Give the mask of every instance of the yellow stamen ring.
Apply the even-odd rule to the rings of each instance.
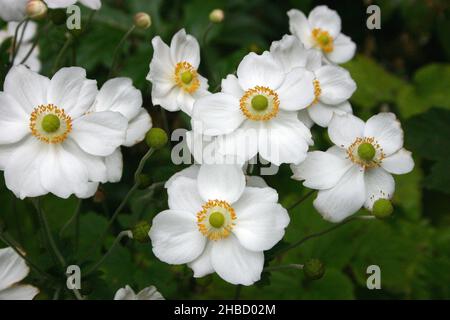
[[[319,100],[320,94],[321,96],[322,91],[319,80],[318,79],[314,79],[313,81],[314,93],[314,97],[315,95],[313,102],[307,107],[310,107],[317,103]]]
[[[197,71],[190,63],[183,61],[176,64],[174,75],[174,80],[177,86],[187,92],[191,94],[195,92],[200,86],[200,83]]]
[[[385,155],[382,148],[376,140],[372,137],[358,137],[347,149],[347,156],[352,162],[361,166],[365,169],[368,168],[378,167],[381,165],[382,161],[385,157]],[[361,152],[360,145],[365,150],[369,144],[373,147],[374,151],[373,155],[369,160],[369,157],[364,158],[360,156]]]
[[[232,229],[235,224],[236,216],[234,209],[226,201],[216,200],[210,200],[202,206],[202,210],[197,213],[197,224],[200,232],[204,235],[209,239],[214,241],[226,238],[230,235]]]
[[[31,114],[29,127],[33,136],[34,136],[42,142],[54,144],[60,143],[64,141],[72,130],[72,120],[70,116],[66,115],[65,111],[56,107],[52,103],[47,105],[41,105],[34,109]]]
[[[333,39],[330,34],[326,31],[319,28],[316,28],[312,30],[312,36],[315,42],[317,47],[318,47],[323,51],[327,53],[329,53],[333,51],[334,47],[333,43]]]
[[[277,93],[269,88],[261,86],[255,86],[254,88],[247,90],[240,100],[240,108],[243,113],[248,119],[256,121],[266,121],[271,119],[275,117],[279,110],[279,98]]]

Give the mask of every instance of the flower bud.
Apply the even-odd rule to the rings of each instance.
[[[152,180],[150,176],[146,174],[140,174],[138,178],[139,185],[139,189],[143,190],[144,189],[148,188],[152,183]]]
[[[134,22],[135,26],[142,29],[146,29],[150,27],[152,23],[150,15],[144,12],[138,12],[134,17]]]
[[[167,134],[163,129],[159,128],[152,128],[147,132],[146,137],[146,142],[147,144],[150,148],[159,149],[163,148],[167,143],[168,142],[168,138]]]
[[[39,0],[31,0],[27,3],[26,8],[26,13],[28,17],[35,20],[39,20],[45,18],[47,13],[47,7],[43,1]]]
[[[209,17],[210,21],[214,23],[219,23],[223,21],[225,16],[224,13],[224,11],[220,9],[215,9],[210,13]]]
[[[150,239],[148,234],[150,230],[150,224],[146,221],[140,221],[133,227],[131,231],[132,231],[133,239],[141,243],[145,243],[149,242]]]
[[[377,218],[380,219],[384,219],[392,215],[393,211],[393,207],[391,201],[388,199],[379,199],[374,202],[372,210],[372,214]]]
[[[323,277],[323,276],[325,272],[325,267],[323,263],[318,259],[310,259],[304,264],[303,269],[303,271],[307,279],[313,280],[317,280]]]

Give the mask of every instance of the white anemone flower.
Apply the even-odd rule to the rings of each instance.
[[[130,147],[144,140],[146,134],[152,126],[152,120],[148,112],[142,107],[143,101],[141,91],[134,87],[130,78],[114,78],[104,83],[97,96],[89,112],[99,112],[108,111],[117,112],[123,115],[128,121],[125,140],[122,146]],[[108,182],[117,182],[121,179],[123,168],[122,154],[120,148],[117,148],[112,155],[105,158],[105,162],[108,173]]]
[[[395,188],[395,182],[391,174],[404,174],[410,172],[415,166],[410,152],[403,148],[403,132],[400,124],[393,113],[380,113],[373,116],[365,123],[360,119],[350,114],[339,116],[335,115],[328,128],[328,133],[331,140],[335,145],[325,152],[317,151],[309,152],[305,161],[297,166],[291,166],[294,179],[303,180],[306,187],[319,190],[318,195],[314,202],[314,206],[325,219],[334,222],[339,222],[356,212],[363,206],[371,211],[375,201],[379,199],[390,199],[393,195]]]
[[[242,169],[235,165],[202,165],[198,170],[194,165],[167,182],[169,209],[160,213],[155,217],[149,234],[155,256],[166,263],[178,265],[187,263],[194,272],[194,277],[201,277],[215,272],[224,280],[233,284],[251,285],[260,279],[264,263],[264,251],[270,249],[282,239],[290,219],[286,210],[279,204],[277,191],[269,187],[254,187],[246,186],[246,180]]]
[[[309,146],[312,142],[310,130],[297,118],[298,110],[305,108],[314,101],[313,74],[303,68],[295,68],[286,75],[282,66],[268,51],[260,55],[251,53],[246,56],[239,65],[237,71],[237,76],[229,75],[222,82],[222,92],[209,95],[199,99],[195,102],[192,123],[198,122],[203,134],[214,136],[222,136],[218,140],[218,151],[224,155],[235,155],[241,157],[243,161],[251,160],[258,152],[266,160],[276,165],[283,163],[298,163],[304,160]]]
[[[103,158],[112,154],[125,140],[128,120],[119,113],[110,111],[87,113],[93,103],[98,91],[95,80],[87,80],[85,69],[74,67],[61,69],[50,79],[33,72],[23,66],[14,66],[7,75],[4,84],[4,92],[0,92],[0,170],[4,170],[6,186],[19,198],[34,197],[52,193],[61,198],[68,198],[72,193],[81,198],[91,197],[95,192],[99,182],[107,182],[107,170]]]
[[[352,95],[356,89],[356,84],[346,69],[337,66],[329,65],[322,66],[320,54],[316,51],[312,50],[307,50],[297,38],[286,34],[280,41],[273,42],[271,46],[270,51],[273,55],[283,66],[286,73],[296,68],[303,67],[314,73],[314,80],[313,80],[315,99],[306,109],[299,112],[299,116],[304,123],[308,126],[309,121],[303,118],[310,117],[311,121],[323,127],[327,127],[334,113],[340,115],[348,113],[352,113],[352,108],[348,100]]]
[[[198,69],[200,62],[200,48],[197,40],[182,29],[173,36],[170,47],[162,41],[159,36],[154,37],[152,41],[154,52],[150,65],[150,71],[147,78],[152,84],[152,101],[154,105],[159,105],[163,108],[169,111],[176,111],[181,110],[191,116],[194,102],[198,98],[209,94],[207,79],[203,77],[198,73]]]
[[[14,60],[14,65],[22,64],[20,63],[27,58],[23,64],[32,70],[32,71],[39,72],[41,68],[41,63],[39,59],[39,47],[36,46],[33,50],[33,44],[32,41],[36,33],[37,29],[37,24],[31,21],[26,24],[24,24],[20,27],[18,31],[18,36],[23,34],[21,43],[17,50],[16,56]],[[9,38],[13,38],[15,34],[16,29],[20,23],[14,22],[9,22],[5,30],[0,30],[0,45]],[[27,56],[31,49],[32,50],[28,58]]]
[[[26,15],[25,12],[26,5],[28,1],[29,0],[0,0],[0,18],[5,21],[9,22],[10,21],[20,21],[24,19]]]
[[[61,8],[66,8],[79,2],[85,6],[93,10],[99,10],[101,7],[101,0],[43,0],[47,5],[48,7],[52,9]]]
[[[330,9],[326,6],[322,5],[316,7],[312,10],[307,18],[301,11],[294,9],[288,11],[290,32],[294,35],[299,38],[307,49],[314,48],[321,52],[325,58],[333,63],[340,64],[349,61],[354,56],[356,49],[355,43],[347,36],[341,33],[341,19],[336,11]]]
[[[0,249],[0,300],[31,300],[39,293],[38,289],[30,285],[17,284],[27,276],[30,271],[23,258],[18,254],[11,247]]]
[[[127,284],[124,288],[120,288],[116,293],[114,297],[114,300],[165,300],[161,293],[157,291],[156,287],[152,286],[145,288],[138,293],[136,294],[132,288],[128,285]]]

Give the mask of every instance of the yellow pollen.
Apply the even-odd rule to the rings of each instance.
[[[240,100],[240,108],[243,113],[248,119],[256,121],[267,121],[275,117],[278,113],[280,104],[278,94],[269,88],[261,86],[255,86],[254,88],[247,90]],[[264,108],[259,110],[252,105],[252,100],[256,97],[261,100],[261,97],[265,97],[267,100],[267,106]]]
[[[61,143],[65,140],[72,129],[72,120],[70,116],[66,115],[64,110],[58,108],[52,104],[46,105],[41,105],[35,108],[31,114],[29,127],[33,136],[34,136],[41,141],[46,143],[53,144]],[[57,117],[59,121],[59,126],[54,128],[56,130],[47,130],[43,127],[44,119],[49,119],[49,116]]]
[[[320,97],[322,91],[320,85],[320,81],[319,83],[318,79],[314,79],[313,81],[314,91],[314,95],[315,97],[313,101],[308,107],[310,107],[317,103],[319,101],[319,97]]]
[[[200,83],[197,71],[193,67],[190,63],[184,61],[176,64],[174,75],[174,80],[177,86],[187,92],[191,94],[195,92],[200,86]]]
[[[372,137],[358,137],[347,149],[347,155],[350,160],[354,163],[359,165],[365,169],[370,168],[378,167],[381,165],[382,161],[385,157],[385,155],[382,148],[376,140]],[[375,156],[370,160],[366,160],[362,158],[358,155],[358,148],[363,144],[368,144],[372,145],[375,150]]]
[[[316,44],[316,46],[320,47],[324,52],[328,53],[332,52],[334,48],[333,43],[333,39],[329,33],[319,28],[316,28],[312,30],[312,36]]]
[[[226,201],[216,200],[210,200],[202,206],[202,210],[197,213],[197,223],[199,231],[210,240],[216,241],[228,237],[231,233],[232,228],[235,224],[236,216],[234,209]]]

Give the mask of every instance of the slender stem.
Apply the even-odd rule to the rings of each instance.
[[[205,43],[206,45],[207,37],[212,28],[214,24],[211,22],[210,21],[206,29],[205,30],[205,31],[202,38],[202,44],[204,47]]]
[[[38,214],[39,219],[43,230],[46,237],[47,242],[51,250],[59,263],[61,264],[62,268],[66,268],[66,263],[64,258],[60,251],[59,250],[53,237],[47,220],[40,203],[39,198],[35,199],[33,199],[33,203]]]
[[[354,216],[356,217],[351,217],[346,219],[339,223],[334,225],[331,227],[319,232],[308,235],[301,239],[282,249],[277,253],[280,254],[292,249],[301,245],[305,242],[311,239],[319,237],[339,228],[343,226],[352,221],[359,220],[370,220],[376,217],[373,216]]]
[[[13,65],[14,65],[15,58],[18,51],[20,47],[24,34],[25,29],[27,24],[28,24],[29,18],[26,18],[20,22],[17,26],[15,30],[12,47],[12,54],[10,62],[11,67]],[[18,41],[19,30],[24,23],[26,24],[22,30],[21,36],[19,42]]]
[[[242,285],[237,285],[235,291],[234,300],[239,300],[240,298],[241,291],[242,289]]]
[[[61,229],[59,233],[59,236],[62,237],[67,228],[75,221],[78,219],[81,210],[82,200],[83,199],[79,199],[78,201],[74,212],[70,219],[67,221]]]
[[[293,209],[298,205],[300,204],[316,192],[316,190],[312,190],[310,191],[302,197],[295,203],[287,209],[289,211]]]
[[[63,46],[59,52],[54,62],[52,69],[52,74],[54,74],[57,70],[60,65],[60,63],[66,52],[72,43],[73,41],[73,37],[70,33],[66,34],[68,35],[66,40]]]
[[[263,269],[264,272],[270,271],[274,271],[286,269],[295,269],[299,270],[303,269],[303,265],[301,264],[289,264],[287,265],[270,266]]]
[[[126,230],[119,233],[115,240],[109,249],[98,262],[94,265],[85,273],[85,277],[89,276],[91,274],[96,271],[107,258],[111,253],[119,242],[125,237],[132,238],[132,233],[130,230]]]
[[[123,45],[130,35],[132,34],[136,27],[135,25],[134,25],[130,27],[130,28],[125,34],[120,41],[116,47],[113,54],[113,58],[111,68],[108,77],[109,78],[113,76],[115,72],[115,69],[117,62],[120,50]]]
[[[24,57],[20,63],[21,64],[25,64],[25,63],[29,58],[36,47],[39,41],[41,34],[46,34],[48,30],[52,24],[51,22],[48,22],[40,32],[38,32],[33,42],[33,44]]]
[[[53,300],[59,300],[60,292],[61,294],[62,287],[58,287],[55,291],[54,295],[53,296]]]

